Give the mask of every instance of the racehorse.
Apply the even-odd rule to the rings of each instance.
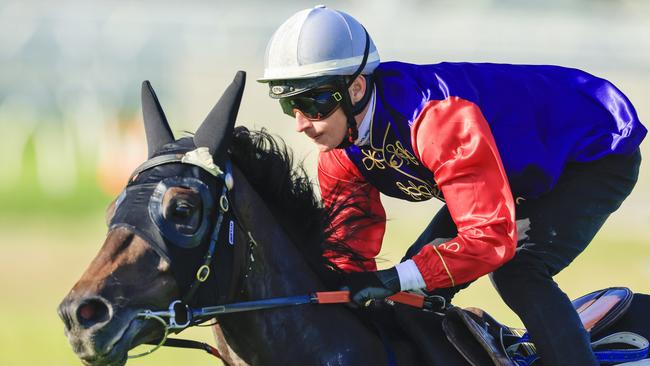
[[[149,159],[135,170],[124,189],[107,210],[108,234],[98,254],[58,308],[74,352],[87,365],[122,365],[127,362],[129,350],[143,343],[166,344],[168,333],[217,318],[217,346],[227,364],[279,365],[416,365],[428,363],[400,329],[378,325],[347,305],[312,305],[319,300],[313,294],[339,288],[343,273],[328,259],[335,255],[344,255],[356,260],[364,260],[345,246],[345,238],[332,239],[340,224],[352,227],[349,235],[354,235],[366,214],[352,200],[326,210],[321,206],[304,171],[293,167],[291,154],[284,145],[262,131],[254,132],[234,126],[244,87],[245,74],[240,72],[194,134],[175,140],[155,93],[148,82],[143,83],[142,100]],[[442,331],[441,316],[429,316],[426,322],[436,365],[467,365],[468,361],[457,352]],[[358,217],[334,225],[331,219],[338,210],[358,210]]]
[[[126,361],[127,351],[139,344],[159,338],[161,334],[160,322],[137,315],[149,309],[166,309],[172,299],[182,299],[194,306],[310,293],[335,287],[340,274],[323,255],[326,244],[336,251],[337,245],[326,242],[327,212],[320,207],[306,175],[292,169],[290,155],[266,135],[243,132],[233,141],[233,128],[244,84],[244,74],[240,73],[193,136],[174,140],[157,98],[146,82],[143,88],[143,110],[151,165],[139,168],[111,208],[109,232],[99,253],[58,308],[66,327],[66,332],[74,351],[85,363],[95,365],[119,365]],[[305,364],[386,364],[383,343],[346,306],[327,306],[300,306],[219,316],[219,324],[230,346],[249,364]],[[229,165],[232,160],[232,171],[228,176],[215,172]],[[192,160],[187,153],[196,152],[199,146],[205,154]],[[166,157],[184,157],[186,161],[159,162]],[[207,271],[203,283],[196,280],[197,270]],[[404,352],[406,363],[412,360]]]

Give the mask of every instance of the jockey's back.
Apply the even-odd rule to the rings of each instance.
[[[640,122],[630,101],[611,83],[580,70],[555,66],[476,63],[444,63],[428,65],[415,65],[397,62],[381,63],[375,72],[380,102],[387,101],[387,109],[392,109],[404,117],[410,125],[414,122],[423,106],[431,100],[444,100],[454,96],[478,105],[491,128],[514,194],[537,196],[553,187],[567,163],[593,161],[611,154],[627,154],[635,151],[647,132]],[[432,136],[432,138],[451,138],[447,136]]]

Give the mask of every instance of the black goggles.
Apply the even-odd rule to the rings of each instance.
[[[279,99],[279,101],[284,113],[295,118],[295,111],[298,110],[307,118],[311,120],[320,120],[328,117],[339,107],[343,97],[340,92],[329,89],[323,89],[319,90],[314,90],[306,92],[293,96]]]

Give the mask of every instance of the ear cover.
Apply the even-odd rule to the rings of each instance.
[[[145,80],[142,84],[141,94],[143,115],[148,148],[148,157],[150,158],[164,145],[172,142],[175,140],[164,113],[153,88],[149,81]]]
[[[212,109],[204,121],[195,133],[194,140],[196,147],[208,147],[211,154],[216,162],[220,162],[231,144],[234,126],[244,90],[246,73],[242,71],[238,71],[233,81],[216,104]]]

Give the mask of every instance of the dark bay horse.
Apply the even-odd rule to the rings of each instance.
[[[160,338],[163,334],[160,322],[140,315],[147,310],[166,309],[173,300],[180,299],[194,307],[309,293],[338,287],[340,274],[324,255],[326,250],[345,252],[345,245],[327,240],[328,212],[321,208],[308,179],[301,169],[293,170],[289,151],[263,132],[253,133],[243,129],[234,133],[234,125],[244,85],[244,75],[241,71],[194,135],[175,140],[153,90],[146,81],[143,85],[143,111],[150,159],[134,173],[124,190],[109,209],[109,230],[103,246],[88,268],[59,306],[59,315],[64,321],[66,334],[75,353],[87,365],[123,365],[127,359],[127,352],[137,345]],[[247,363],[253,365],[383,365],[388,363],[382,340],[360,321],[348,307],[341,305],[304,305],[218,316],[218,322],[229,347]],[[412,351],[406,344],[394,348],[399,364],[417,364]]]
[[[245,73],[240,72],[193,136],[175,139],[155,94],[148,82],[143,83],[142,100],[149,159],[134,171],[125,188],[108,209],[109,231],[99,253],[59,306],[59,314],[65,325],[65,332],[74,351],[86,365],[110,366],[126,364],[128,351],[142,343],[163,344],[169,331],[178,332],[189,326],[216,318],[217,347],[228,365],[415,365],[430,364],[452,366],[469,364],[446,339],[467,345],[470,355],[464,354],[468,361],[480,346],[473,337],[481,330],[482,318],[467,339],[465,324],[447,324],[452,333],[443,334],[442,317],[421,312],[409,313],[403,324],[414,324],[416,337],[410,343],[400,328],[377,331],[368,320],[349,307],[341,305],[306,305],[301,295],[339,288],[342,274],[328,259],[334,254],[362,260],[345,246],[345,238],[334,240],[338,225],[348,225],[352,236],[365,214],[353,201],[325,210],[316,198],[310,181],[301,167],[293,168],[291,154],[286,147],[264,132],[251,132],[234,126],[244,87]],[[615,330],[632,330],[648,338],[650,296],[635,294],[627,315],[616,319]],[[358,217],[333,225],[331,218],[342,209],[358,211]],[[251,305],[255,300],[284,299],[297,306],[276,307]],[[479,352],[477,365],[493,364],[485,354]],[[466,313],[456,311],[457,318],[466,319]],[[505,358],[499,365],[516,365]],[[591,300],[580,303],[588,308]]]

